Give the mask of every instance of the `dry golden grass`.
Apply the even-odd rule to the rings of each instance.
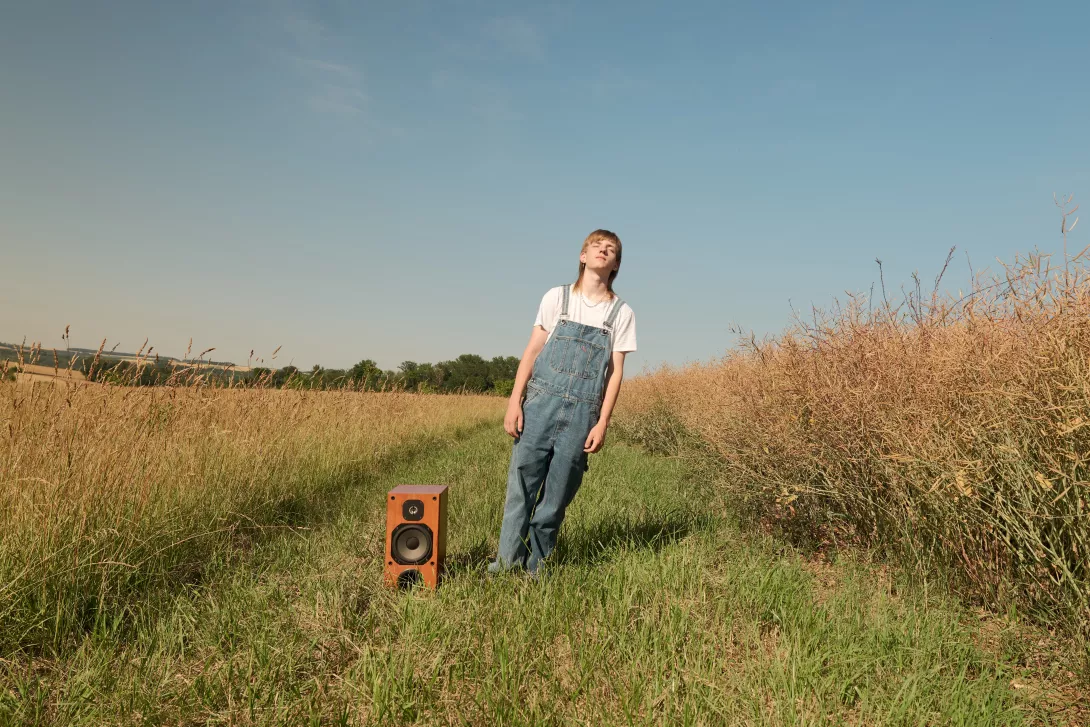
[[[37,382],[54,385],[64,385],[72,382],[52,374],[47,375],[43,374],[27,373],[15,373],[15,381],[27,384],[31,384]],[[80,384],[87,384],[88,382],[80,380]]]
[[[15,381],[25,384],[31,384],[38,382],[63,386],[74,383],[86,383],[86,376],[81,372],[73,369],[61,368],[32,364],[23,364],[22,366],[14,367]]]
[[[131,388],[3,381],[0,385],[0,614],[0,649],[38,647],[102,618],[124,612],[124,604],[150,589],[176,586],[198,578],[201,564],[225,542],[249,537],[261,528],[300,525],[325,494],[374,474],[377,468],[407,449],[500,416],[505,402],[497,397],[428,396],[394,393],[314,392],[249,389],[175,388]]]
[[[706,454],[726,492],[750,514],[812,543],[862,542],[888,547],[923,569],[939,567],[957,576],[965,591],[992,603],[1020,602],[1049,617],[1065,614],[1085,622],[1090,612],[1090,524],[1086,502],[1090,480],[1090,277],[1078,256],[1062,269],[1049,268],[1047,259],[1036,255],[1017,261],[993,280],[976,279],[972,293],[952,300],[914,290],[900,306],[856,299],[763,343],[752,339],[721,360],[680,369],[667,369],[629,383],[615,422],[630,435],[660,450]]]
[[[25,375],[51,379],[56,378],[62,380],[82,381],[86,378],[83,373],[77,370],[72,370],[64,368],[55,368],[51,366],[32,364],[25,364],[18,369],[19,373]]]

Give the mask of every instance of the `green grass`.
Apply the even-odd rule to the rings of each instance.
[[[483,571],[497,540],[510,440],[497,427],[468,435],[336,496],[306,529],[272,531],[219,562],[202,564],[202,581],[134,608],[123,619],[95,623],[93,630],[48,656],[0,658],[0,724],[471,724],[713,725],[728,724],[1004,725],[1049,722],[1037,690],[1012,688],[1019,669],[1003,651],[980,649],[966,613],[944,598],[899,589],[862,564],[815,565],[771,538],[740,532],[727,515],[709,507],[702,488],[680,463],[616,443],[592,458],[591,470],[571,509],[551,568],[540,582],[512,574],[489,578]],[[438,591],[393,592],[381,587],[385,490],[403,482],[450,484],[449,577]]]

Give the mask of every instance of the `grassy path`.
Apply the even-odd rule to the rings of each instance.
[[[497,538],[510,440],[497,427],[472,433],[356,488],[330,509],[331,517],[306,529],[271,534],[228,561],[208,565],[203,583],[139,611],[125,627],[106,624],[59,658],[0,663],[0,724],[653,724],[706,725],[734,724],[999,725],[1048,722],[1025,691],[1011,688],[1013,669],[975,645],[963,612],[948,603],[892,591],[863,568],[845,565],[815,569],[771,540],[741,534],[721,513],[711,512],[681,465],[616,443],[596,457],[562,534],[554,569],[539,583],[512,574],[490,579],[482,570]],[[450,575],[439,592],[393,593],[379,587],[384,530],[384,491],[401,482],[450,484]]]

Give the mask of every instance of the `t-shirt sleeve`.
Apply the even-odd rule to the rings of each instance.
[[[618,314],[616,324],[612,348],[614,352],[633,352],[637,350],[636,331],[636,326],[634,313],[626,303]]]
[[[534,326],[542,326],[547,332],[551,333],[559,317],[560,311],[562,290],[559,286],[546,292],[542,299],[534,322]]]

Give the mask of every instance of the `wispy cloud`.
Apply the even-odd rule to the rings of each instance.
[[[321,113],[359,114],[365,113],[368,100],[367,96],[362,91],[333,84],[324,84],[310,95],[307,102],[310,108]]]
[[[645,93],[650,85],[647,79],[631,75],[611,66],[601,66],[584,81],[593,99],[601,101],[610,101],[640,93]]]
[[[318,113],[362,116],[369,113],[370,100],[365,88],[363,75],[360,69],[337,53],[337,39],[327,26],[309,10],[296,3],[277,6],[273,13],[273,29],[278,38],[279,53],[303,81],[303,100],[307,107]]]
[[[320,45],[328,33],[324,25],[312,16],[303,7],[281,7],[279,14],[279,24],[282,30],[289,35],[298,47],[310,48]]]
[[[545,41],[542,33],[537,26],[522,16],[504,16],[491,19],[485,24],[483,30],[484,36],[508,53],[539,61],[545,59]]]
[[[349,66],[330,62],[312,58],[306,58],[297,56],[293,59],[301,65],[308,68],[331,73],[338,74],[345,77],[357,78],[359,74],[355,69]]]
[[[492,124],[513,122],[522,120],[525,116],[513,107],[507,92],[502,85],[484,80],[453,69],[443,69],[432,75],[432,86],[438,92],[458,97],[471,113]]]
[[[805,104],[813,102],[820,93],[818,82],[805,76],[796,65],[782,55],[767,51],[740,52],[725,70],[725,77],[743,80],[759,79],[760,88],[750,96],[751,100],[789,104]]]
[[[447,58],[445,64],[432,74],[432,87],[437,93],[454,100],[456,104],[489,125],[502,125],[515,123],[525,119],[525,114],[518,108],[515,99],[518,93],[505,83],[501,71],[514,60],[535,63],[545,62],[547,52],[547,37],[539,25],[523,15],[503,15],[482,20],[476,19],[466,24],[461,33],[442,39],[441,44]]]
[[[453,32],[446,32],[437,38],[440,47],[451,57],[465,61],[488,64],[511,61],[512,57],[535,62],[545,61],[547,53],[547,36],[539,24],[521,15],[505,15],[481,19],[475,19],[458,28]]]
[[[368,110],[369,98],[363,87],[361,75],[354,67],[317,58],[294,56],[291,59],[300,73],[307,79],[308,87],[306,103],[311,109],[319,113],[362,114]]]

